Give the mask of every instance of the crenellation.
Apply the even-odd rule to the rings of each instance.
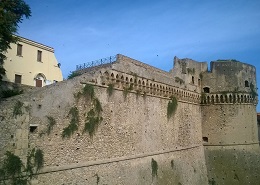
[[[5,151],[9,151],[17,155],[26,163],[26,157],[33,148],[41,149],[44,154],[44,167],[33,175],[32,184],[131,184],[191,184],[204,185],[214,182],[218,184],[236,184],[238,178],[243,185],[249,178],[253,185],[260,180],[256,175],[260,173],[260,167],[253,163],[260,160],[256,119],[256,104],[258,103],[255,70],[253,66],[235,61],[213,61],[209,71],[205,62],[199,62],[189,59],[182,59],[174,58],[174,67],[169,73],[122,55],[117,55],[116,60],[110,63],[79,70],[83,74],[69,80],[31,91],[27,94],[20,95],[1,102],[0,113],[1,117],[0,132],[0,160],[3,160]],[[101,121],[96,125],[93,135],[88,132],[84,132],[89,113],[94,110],[98,101],[100,107],[98,115]],[[63,131],[73,120],[77,119],[77,127],[70,137],[62,137]],[[15,104],[18,100],[24,103],[22,107],[22,115],[14,116],[13,111]],[[173,115],[168,116],[168,106],[174,96],[176,99]],[[51,116],[55,121],[48,133],[48,120]],[[152,171],[152,162],[156,161],[158,169],[156,173]],[[83,91],[85,87],[92,89],[93,97]],[[77,117],[72,117],[70,112],[72,108],[78,111]],[[109,94],[108,88],[113,88]]]

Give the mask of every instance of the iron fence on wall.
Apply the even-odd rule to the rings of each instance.
[[[113,56],[108,57],[93,61],[90,62],[77,65],[76,66],[76,71],[92,67],[101,65],[115,62],[117,58],[117,55]]]

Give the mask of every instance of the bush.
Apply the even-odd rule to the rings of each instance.
[[[177,108],[178,103],[176,97],[172,96],[170,101],[168,102],[167,113],[167,118],[169,119],[175,112]]]
[[[2,95],[1,96],[2,98],[6,98],[18,95],[23,93],[23,90],[10,90],[12,89],[8,90],[2,91]]]
[[[70,72],[70,74],[69,74],[67,79],[71,79],[77,76],[80,76],[81,74],[77,72],[73,71],[75,72]]]

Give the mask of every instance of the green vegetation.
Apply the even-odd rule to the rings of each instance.
[[[13,116],[17,117],[17,115],[21,115],[24,113],[22,111],[23,103],[18,100],[15,105],[13,111]]]
[[[171,168],[174,169],[174,160],[171,160]]]
[[[256,96],[258,96],[257,92],[255,91],[255,87],[252,83],[251,81],[250,86],[251,93],[250,91],[250,93],[253,99],[255,99]]]
[[[48,120],[47,130],[46,131],[48,135],[49,135],[52,130],[54,125],[56,124],[56,120],[52,117],[50,116],[46,116]]]
[[[201,103],[204,103],[206,100],[206,95],[203,91],[201,94]]]
[[[136,96],[137,98],[141,95],[141,91],[140,90],[136,90]]]
[[[219,59],[216,61],[221,62],[231,62],[229,61],[236,62],[240,62],[238,60],[234,59]]]
[[[27,165],[25,166],[19,156],[17,156],[12,153],[8,151],[5,154],[5,156],[2,167],[0,169],[0,182],[3,182],[5,185],[7,181],[7,183],[13,185],[25,185],[29,184],[29,181],[34,173],[34,168],[36,173],[40,168],[44,167],[43,166],[44,158],[43,151],[40,149],[32,149],[32,150],[29,155],[28,153],[27,160]]]
[[[98,116],[102,110],[103,111],[101,104],[99,100],[100,99],[94,98],[94,103],[95,111],[97,112]]]
[[[96,176],[97,180],[96,184],[97,182],[97,185],[98,185],[100,181],[100,178],[98,174],[93,175]]]
[[[70,123],[67,127],[63,129],[62,136],[62,138],[69,137],[76,131],[78,130],[79,117],[79,113],[77,107],[72,107],[69,112],[69,115],[71,115],[71,119]]]
[[[133,90],[133,84],[129,84],[131,85],[128,87],[123,87],[123,94],[125,100],[127,96],[130,91]]]
[[[9,50],[10,46],[10,43],[14,43],[18,40],[16,36],[13,34],[16,34],[18,26],[22,21],[23,17],[28,18],[31,16],[31,12],[30,7],[23,1],[25,0],[3,0],[1,1],[0,2],[0,18],[0,48],[0,80],[1,82],[3,76],[5,75],[4,62],[6,58],[5,54],[8,48]]]
[[[151,164],[152,170],[152,177],[155,178],[153,177],[157,176],[158,166],[157,162],[152,158]]]
[[[95,95],[94,92],[94,86],[90,84],[86,84],[84,88],[83,89],[82,95],[83,94],[85,96],[90,97],[88,98],[93,99]]]
[[[2,96],[2,98],[6,98],[18,95],[23,93],[23,90],[20,90],[11,89],[3,91],[2,92],[1,98]]]
[[[70,72],[70,73],[67,78],[67,79],[71,79],[77,76],[80,76],[81,74],[77,72],[73,71],[74,72]]]
[[[114,84],[108,84],[107,91],[108,95],[111,96],[113,94],[114,90]]]
[[[187,68],[188,75],[189,74],[190,74],[194,75],[195,73],[195,68]]]
[[[177,108],[178,102],[176,97],[172,96],[169,98],[172,99],[168,102],[167,111],[167,118],[169,119],[175,112]]]
[[[175,81],[176,83],[180,83],[180,85],[184,84],[185,83],[184,80],[178,77],[175,77]]]
[[[84,132],[88,132],[91,138],[93,138],[93,136],[97,130],[99,125],[103,119],[100,115],[101,111],[102,111],[102,107],[100,101],[96,98],[94,98],[94,103],[93,101],[94,108],[90,110],[87,114],[87,115],[84,128],[83,130],[83,134]]]
[[[36,170],[37,171],[43,167],[44,161],[44,155],[42,150],[40,149],[36,149],[34,156],[34,159]]]

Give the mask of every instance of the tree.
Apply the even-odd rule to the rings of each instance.
[[[18,24],[22,22],[23,21],[23,17],[29,18],[31,16],[31,12],[30,7],[23,1],[25,0],[0,0],[0,81],[2,80],[3,76],[4,74],[5,76],[5,70],[3,66],[4,62],[6,58],[5,54],[8,48],[9,50],[10,46],[10,43],[14,43],[17,42],[17,38],[13,35],[17,33]]]

